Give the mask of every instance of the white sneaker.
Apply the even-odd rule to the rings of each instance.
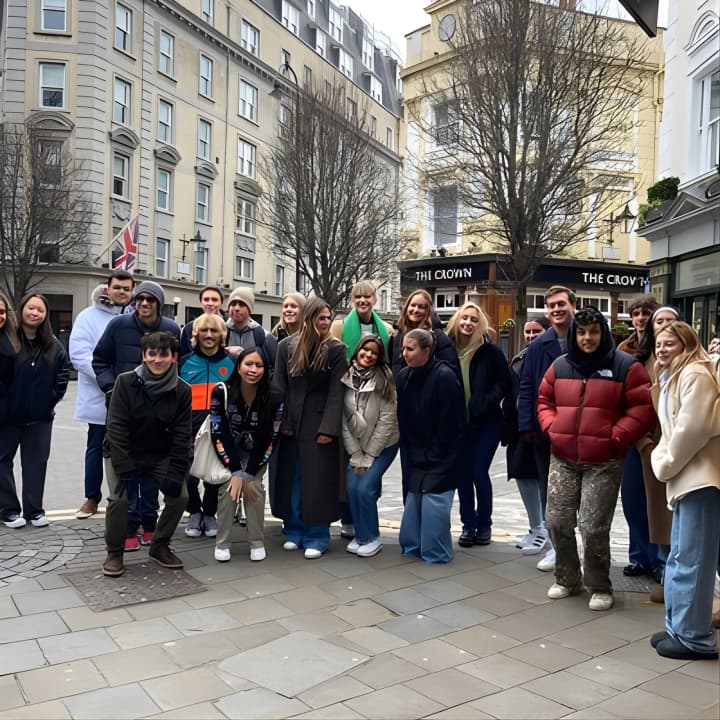
[[[611,609],[614,603],[614,599],[612,593],[593,593],[588,604],[589,609],[595,611],[605,611]]]
[[[551,548],[541,560],[537,563],[536,568],[541,571],[546,572],[550,572],[554,571],[555,567],[556,559],[556,554],[555,549],[551,547]]]
[[[283,549],[287,551],[293,551],[298,549],[299,547],[297,543],[287,540],[283,545]]]
[[[13,515],[8,517],[8,519],[4,520],[3,523],[6,527],[14,529],[25,527],[26,523],[25,518],[19,515]]]
[[[222,548],[216,547],[214,551],[214,556],[216,561],[221,562],[228,562],[231,558],[231,553],[229,548]]]
[[[341,534],[340,532],[341,537],[347,539],[351,539],[355,537],[354,524],[342,524],[341,527]]]
[[[353,554],[357,554],[359,546],[358,542],[357,541],[353,539],[346,547],[346,552]]]
[[[266,559],[266,551],[264,547],[250,548],[250,561],[262,561]]]
[[[202,513],[192,513],[189,518],[188,523],[184,532],[187,537],[198,538],[202,536],[202,524],[203,518]]]
[[[575,593],[580,589],[576,587],[569,587],[554,583],[548,590],[547,597],[551,599],[561,599],[566,598]]]
[[[518,536],[515,546],[518,549],[522,549],[526,547],[531,543],[533,536],[532,530],[522,536]]]
[[[45,514],[40,514],[30,520],[32,526],[37,527],[47,527],[50,523],[48,519]]]
[[[382,550],[382,542],[379,537],[374,540],[368,543],[360,545],[357,550],[357,557],[370,557],[375,555]]]
[[[530,534],[530,537],[527,543],[522,547],[522,555],[536,555],[543,551],[546,547],[549,541],[547,532],[543,527],[538,529],[534,529]]]
[[[203,528],[205,536],[210,537],[217,537],[217,521],[215,516],[205,515],[203,517]]]
[[[321,557],[323,553],[319,550],[312,548],[306,548],[303,556],[307,559],[317,559]]]

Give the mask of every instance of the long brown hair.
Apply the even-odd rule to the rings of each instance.
[[[394,379],[392,371],[390,367],[382,340],[379,336],[373,335],[366,335],[359,340],[350,359],[351,364],[355,363],[358,354],[361,349],[370,342],[375,343],[378,348],[378,357],[374,368],[375,372],[375,389],[380,392],[383,399],[389,401],[395,401],[396,397],[396,392]]]
[[[307,371],[315,371],[323,369],[327,362],[328,346],[332,343],[340,343],[328,333],[325,337],[320,336],[315,325],[316,319],[321,312],[326,309],[332,311],[329,305],[324,299],[314,296],[307,300],[304,308],[301,327],[295,335],[288,366],[290,376],[296,377],[304,375]]]
[[[5,324],[1,330],[0,328],[0,334],[5,334],[9,341],[12,347],[16,352],[19,350],[20,344],[17,331],[18,331],[17,316],[6,295],[0,290],[0,303],[4,304],[6,319]]]
[[[36,336],[39,341],[43,353],[47,358],[51,354],[55,346],[55,339],[49,319],[49,305],[45,296],[39,293],[27,293],[20,301],[18,308],[19,327],[18,334],[22,342],[26,339],[22,321],[22,317],[23,309],[31,299],[36,298],[42,301],[46,310],[46,315],[42,323],[37,327]]]
[[[413,290],[404,303],[398,323],[401,332],[404,333],[411,329],[407,324],[407,312],[412,298],[418,295],[424,296],[428,303],[428,313],[424,327],[419,329],[423,329],[432,330],[432,317],[434,310],[434,305],[432,297],[429,292],[423,289]]]

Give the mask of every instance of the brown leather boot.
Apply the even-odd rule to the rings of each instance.
[[[173,552],[168,545],[164,544],[155,547],[151,546],[149,552],[149,557],[162,566],[171,569],[181,569],[184,567],[183,563]]]
[[[122,553],[108,553],[107,557],[102,567],[103,573],[105,576],[112,577],[120,577],[125,571]]]

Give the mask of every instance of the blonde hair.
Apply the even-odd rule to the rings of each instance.
[[[320,313],[326,309],[332,311],[329,305],[324,299],[314,296],[308,299],[304,309],[301,327],[293,337],[295,341],[290,349],[290,354],[288,369],[290,376],[295,377],[301,376],[310,371],[316,371],[322,369],[327,362],[328,346],[332,343],[340,343],[337,339],[328,333],[326,337],[321,337],[315,325],[315,321]]]
[[[376,297],[376,290],[373,284],[367,280],[361,280],[353,285],[351,292],[351,298],[355,298],[357,296],[367,296]]]
[[[191,346],[194,350],[197,344],[197,339],[201,327],[206,326],[219,331],[221,335],[220,346],[223,346],[227,337],[228,331],[226,323],[220,315],[203,313],[194,320],[192,326],[192,331]]]
[[[403,306],[400,317],[398,321],[398,326],[401,332],[404,333],[412,328],[408,327],[406,319],[407,312],[411,301],[415,296],[420,295],[424,297],[428,303],[428,314],[425,323],[425,327],[419,329],[432,330],[432,315],[434,311],[434,305],[432,297],[429,292],[423,289],[418,289],[409,294]]]
[[[489,320],[481,308],[475,302],[466,302],[457,310],[448,323],[446,333],[451,340],[459,355],[472,357],[479,347],[483,345],[485,341],[485,336],[489,330]],[[468,344],[463,350],[460,345],[459,321],[462,315],[470,309],[474,310],[478,313],[479,321],[470,337]]]

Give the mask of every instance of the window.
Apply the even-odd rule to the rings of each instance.
[[[132,39],[131,35],[132,27],[132,10],[117,2],[115,16],[115,48],[129,53],[131,50]]]
[[[214,0],[200,0],[201,12],[201,17],[206,23],[211,24],[213,23],[214,13]]]
[[[40,184],[45,187],[56,187],[60,185],[62,178],[62,144],[58,142],[51,142],[39,141],[38,146],[39,170],[41,171]]]
[[[373,98],[378,102],[382,102],[382,84],[380,80],[374,76],[370,76],[370,93]]]
[[[60,63],[40,63],[39,67],[40,101],[40,106],[44,108],[63,108],[65,105],[64,101],[65,97],[65,65]]]
[[[311,89],[312,85],[312,69],[306,65],[304,67],[304,75],[303,79],[305,88]]]
[[[315,48],[317,53],[325,58],[327,49],[326,38],[325,34],[320,30],[316,30],[316,35]]]
[[[42,0],[41,7],[41,26],[42,30],[61,31],[66,31],[66,0]]]
[[[338,67],[341,72],[351,79],[353,78],[354,61],[352,56],[340,47],[339,56]]]
[[[203,285],[207,283],[208,248],[198,248],[195,252],[195,268],[194,279],[196,283]]]
[[[160,99],[158,107],[158,128],[157,133],[159,141],[170,144],[172,143],[172,134],[173,110],[173,106],[170,102]]]
[[[310,18],[314,20],[315,18],[315,6],[316,0],[307,0],[307,12]]]
[[[292,32],[293,34],[298,35],[299,23],[299,11],[287,0],[282,0],[282,24]]]
[[[202,118],[198,119],[198,132],[197,153],[197,157],[206,160],[210,161],[212,149],[212,124],[208,121]]]
[[[343,38],[343,17],[341,12],[330,4],[329,11],[329,27],[330,35],[342,44]]]
[[[236,209],[236,231],[240,233],[254,237],[256,234],[256,207],[254,202],[238,197]]]
[[[167,278],[168,276],[169,264],[169,253],[170,241],[166,239],[156,238],[155,276]]]
[[[346,116],[348,120],[353,122],[357,120],[357,103],[350,98],[346,98]]]
[[[258,29],[247,21],[242,20],[241,29],[241,46],[251,54],[257,56],[259,55],[259,43],[260,33]]]
[[[445,102],[434,106],[434,121],[433,138],[438,145],[447,146],[453,146],[459,141],[459,122],[456,104],[449,102]]]
[[[284,278],[285,270],[284,266],[280,265],[275,265],[274,280],[274,294],[277,296],[282,296],[284,293]]]
[[[372,38],[365,37],[363,40],[362,57],[362,61],[365,66],[371,70],[374,70],[374,44]]]
[[[285,139],[288,139],[290,134],[290,126],[292,111],[290,107],[282,103],[279,108],[278,125],[278,137]]]
[[[435,192],[434,197],[433,229],[434,235],[434,244],[438,246],[457,242],[458,224],[458,201],[457,192],[455,187],[448,187]]]
[[[212,97],[213,62],[211,58],[201,53],[199,63],[199,93],[204,96],[210,98]]]
[[[244,280],[254,281],[254,259],[240,256],[236,256],[235,273],[236,278]]]
[[[285,49],[281,49],[280,60],[281,68],[286,76],[289,75],[289,72],[285,66],[291,65],[291,56],[290,52]]]
[[[174,36],[165,31],[161,31],[160,35],[159,50],[159,71],[169,76],[174,76]]]
[[[438,292],[435,296],[435,305],[436,309],[441,310],[455,309],[461,306],[459,293],[443,292]]]
[[[375,138],[377,134],[377,118],[374,116],[370,116],[370,133],[371,137]]]
[[[131,87],[130,83],[119,78],[115,78],[114,83],[113,120],[113,122],[129,125],[131,124],[130,114],[131,92]]]
[[[385,312],[389,312],[388,292],[387,288],[380,291],[380,310]]]
[[[699,144],[698,148],[699,154],[698,172],[702,173],[715,167],[720,156],[720,70],[716,70],[701,79],[698,85],[699,97],[699,113],[698,134]]]
[[[244,117],[254,122],[258,122],[258,88],[240,78],[240,85],[239,114]]]
[[[170,213],[171,207],[171,190],[172,174],[169,170],[163,169],[157,169],[157,189],[156,208]]]
[[[210,223],[210,206],[211,188],[209,184],[198,182],[196,188],[196,220],[199,222]]]
[[[129,197],[129,171],[130,161],[129,157],[118,153],[114,153],[113,158],[112,195],[126,199]]]
[[[237,173],[255,179],[256,177],[256,146],[238,137],[238,154]]]
[[[392,129],[388,127],[387,129],[386,127],[386,144],[389,148],[393,149],[393,133]]]

